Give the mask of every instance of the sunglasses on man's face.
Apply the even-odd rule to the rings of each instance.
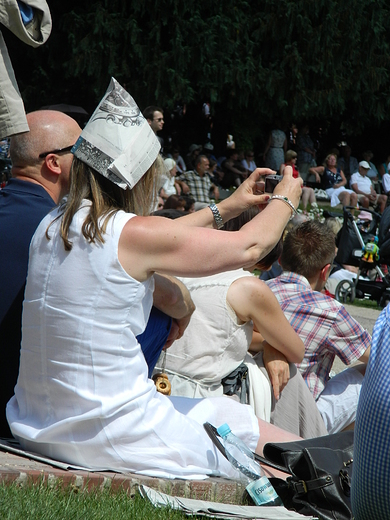
[[[50,154],[55,154],[66,153],[70,152],[74,145],[73,145],[59,149],[57,149],[39,154],[39,158],[43,159],[44,158],[48,156]]]

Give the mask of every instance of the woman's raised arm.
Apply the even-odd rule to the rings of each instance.
[[[212,229],[190,226],[181,223],[182,219],[172,220],[159,217],[132,217],[125,226],[120,237],[118,257],[123,267],[133,278],[141,281],[146,280],[154,271],[179,276],[205,276],[241,267],[254,265],[271,250],[279,239],[289,219],[293,214],[289,201],[294,207],[298,206],[302,183],[302,179],[293,179],[291,167],[286,167],[283,181],[275,188],[274,197],[261,213],[236,232],[217,231]],[[257,195],[256,177],[251,175],[252,181],[246,185],[245,193],[232,200],[231,216],[240,214],[244,209],[254,204],[250,203],[245,207],[241,206],[243,201],[265,200]],[[212,217],[211,211],[206,208]]]
[[[265,204],[269,198],[269,194],[264,194],[263,186],[258,184],[259,179],[263,176],[275,173],[273,170],[266,168],[257,168],[252,173],[230,196],[217,204],[218,209],[224,223],[236,217],[246,210],[255,205],[260,206]],[[206,227],[215,228],[215,221],[212,213],[209,208],[205,208],[194,213],[189,214],[180,218],[180,222],[188,226]]]

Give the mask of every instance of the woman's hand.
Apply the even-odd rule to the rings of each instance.
[[[283,196],[288,198],[293,204],[296,209],[298,207],[302,191],[303,180],[300,176],[296,179],[293,178],[293,172],[291,166],[286,166],[284,169],[282,181],[275,187],[274,194]]]
[[[289,365],[285,356],[280,352],[264,341],[263,346],[263,362],[268,374],[273,390],[276,401],[279,400],[280,394],[283,389],[287,384],[290,377]]]
[[[267,175],[276,174],[273,170],[266,168],[256,168],[248,178],[234,191],[232,195],[218,204],[219,209],[223,218],[224,222],[239,215],[244,211],[256,205],[260,207],[267,203],[270,197],[270,194],[264,194],[264,182],[260,181],[261,178]]]

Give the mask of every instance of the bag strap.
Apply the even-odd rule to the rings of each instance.
[[[327,476],[316,479],[310,480],[300,480],[296,481],[288,479],[288,483],[294,490],[298,495],[305,494],[309,492],[317,489],[321,489],[328,486],[333,485],[334,481],[331,475],[327,475]]]
[[[213,425],[206,421],[203,425],[207,433],[214,444],[226,459],[227,457],[226,452],[224,446],[220,441],[220,437],[217,430]],[[255,460],[260,463],[288,474],[291,475],[291,472],[285,467],[278,464],[272,462],[256,453],[253,453]]]

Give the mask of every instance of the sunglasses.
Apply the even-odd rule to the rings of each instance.
[[[154,119],[154,121],[160,122],[164,121],[164,118],[156,118],[158,119]]]
[[[39,154],[39,158],[43,159],[44,158],[50,154],[53,154],[66,153],[70,152],[74,145],[72,145],[67,147],[46,152]]]

